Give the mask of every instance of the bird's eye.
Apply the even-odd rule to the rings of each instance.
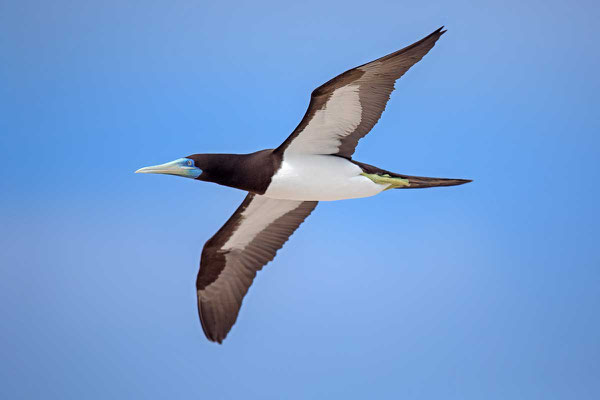
[[[188,160],[187,163],[188,166],[192,166],[192,160]]]

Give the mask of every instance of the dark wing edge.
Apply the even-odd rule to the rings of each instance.
[[[362,108],[361,122],[353,131],[345,136],[336,138],[342,142],[336,153],[328,153],[351,158],[360,139],[367,135],[380,118],[393,91],[395,82],[415,64],[423,58],[434,46],[436,42],[446,31],[443,26],[424,38],[402,49],[351,69],[335,77],[317,88],[311,93],[311,97],[307,111],[298,125],[290,135],[274,152],[282,154],[290,145],[305,129],[309,124],[317,111],[324,109],[332,95],[336,90],[354,83],[360,85],[360,101]]]
[[[211,341],[221,343],[235,323],[243,300],[258,271],[275,257],[276,253],[315,208],[318,202],[314,201],[299,201],[270,199],[250,192],[240,206],[218,232],[207,241],[203,249],[196,283],[199,316],[202,328],[207,338]],[[236,234],[233,248],[229,240]]]

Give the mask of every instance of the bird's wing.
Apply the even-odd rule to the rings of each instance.
[[[235,322],[244,297],[252,283],[257,271],[274,258],[277,252],[316,206],[318,202],[310,201],[279,200],[249,193],[243,202],[221,229],[210,239],[206,242],[201,255],[200,268],[196,281],[199,317],[205,334],[209,340],[221,343]]]
[[[290,136],[275,151],[282,153],[332,154],[350,158],[359,140],[368,134],[381,117],[396,81],[428,52],[444,32],[442,27],[423,39],[405,48],[363,65],[349,70],[332,79],[312,92],[309,106],[302,120]]]

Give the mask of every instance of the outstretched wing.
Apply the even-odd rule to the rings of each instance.
[[[444,32],[442,27],[423,39],[405,48],[371,62],[349,70],[334,78],[313,91],[307,112],[300,123],[289,137],[275,151],[286,153],[333,154],[350,158],[354,152],[358,142],[362,137],[366,136],[378,121],[385,108],[396,81],[428,52]]]
[[[258,271],[275,257],[276,253],[317,205],[317,201],[300,201],[272,199],[264,196],[249,193],[243,202],[221,229],[210,239],[206,242],[201,255],[200,268],[196,281],[199,317],[205,334],[209,340],[221,343],[235,323],[242,301]]]

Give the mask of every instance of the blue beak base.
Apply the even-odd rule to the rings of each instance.
[[[193,160],[186,158],[180,158],[171,162],[154,166],[151,166],[138,169],[135,173],[143,173],[164,174],[180,176],[195,179],[202,173],[202,170],[196,167]]]

